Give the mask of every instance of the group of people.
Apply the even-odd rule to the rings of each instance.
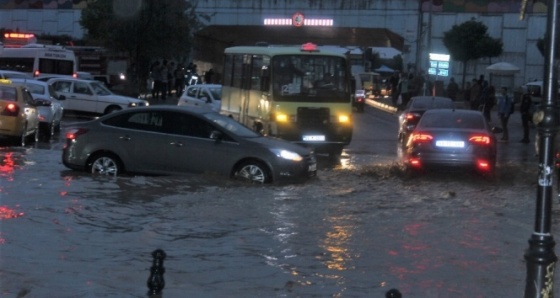
[[[501,87],[500,92],[496,95],[496,90],[494,86],[487,83],[482,74],[478,79],[473,79],[472,82],[467,82],[464,94],[464,98],[469,101],[470,108],[474,110],[478,110],[482,111],[487,121],[491,123],[491,112],[496,105],[497,112],[500,122],[502,130],[501,141],[509,141],[509,133],[508,124],[510,116],[515,112],[515,104],[514,100],[508,93],[507,87]],[[532,100],[530,94],[523,94],[521,100],[519,110],[521,117],[523,129],[523,137],[519,142],[526,143],[530,142],[529,136],[531,117]]]
[[[412,73],[403,73],[395,72],[389,79],[389,86],[391,90],[392,101],[393,105],[401,109],[406,106],[411,97],[423,94],[425,90],[431,90],[432,86],[431,81],[426,78],[422,71],[416,74]]]
[[[151,87],[152,97],[155,100],[165,100],[168,96],[172,96],[174,90],[178,97],[184,90],[185,86],[190,84],[190,77],[197,74],[197,68],[196,64],[191,63],[185,68],[181,63],[176,66],[174,62],[169,62],[166,60],[160,61],[155,61],[150,68],[150,78],[153,83]],[[213,74],[212,69],[210,69],[210,79]]]

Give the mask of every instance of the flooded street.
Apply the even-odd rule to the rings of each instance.
[[[391,176],[399,170],[392,164],[376,165],[353,170],[335,169],[322,170],[317,178],[306,184],[282,186],[252,186],[216,177],[193,176],[177,177],[145,177],[93,178],[86,174],[68,171],[60,163],[60,151],[27,148],[4,156],[0,197],[2,203],[1,240],[1,297],[146,297],[152,250],[162,248],[166,253],[163,297],[312,297],[381,297],[389,288],[398,288],[407,297],[518,297],[523,293],[525,278],[523,254],[532,229],[535,188],[520,167],[510,169],[515,175],[502,174],[503,180],[489,182],[479,177],[447,178],[441,175],[412,178]]]
[[[147,297],[153,250],[162,249],[166,252],[163,297],[382,297],[391,288],[398,288],[405,297],[522,297],[525,288],[526,266],[523,256],[533,229],[536,191],[536,167],[534,159],[499,163],[499,173],[494,181],[468,174],[432,173],[426,176],[414,177],[405,175],[388,151],[387,145],[368,150],[363,144],[371,141],[366,136],[356,141],[337,163],[320,157],[318,176],[305,184],[260,186],[246,184],[214,176],[196,175],[161,177],[144,176],[96,177],[66,169],[61,162],[61,146],[59,142],[41,143],[34,147],[1,147],[0,155],[0,297]],[[558,202],[554,197],[553,232],[558,230]],[[389,137],[380,136],[380,142],[390,143]]]

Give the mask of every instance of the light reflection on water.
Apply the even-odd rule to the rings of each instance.
[[[257,186],[242,184],[218,177],[204,176],[161,177],[139,176],[109,178],[68,171],[60,163],[60,152],[53,150],[16,151],[9,159],[16,165],[10,172],[11,180],[0,184],[0,206],[23,216],[0,221],[0,293],[8,298],[27,290],[36,297],[73,297],[145,297],[152,251],[159,247],[167,252],[164,297],[248,297],[381,297],[389,288],[398,288],[407,297],[512,297],[521,292],[524,275],[522,256],[531,227],[533,214],[529,200],[534,192],[521,180],[507,183],[506,187],[476,180],[457,180],[445,175],[401,180],[387,175],[393,162],[385,164],[371,156],[373,173],[363,174],[357,166],[359,157],[345,156],[338,167],[324,166],[317,178],[303,185],[273,186]]]

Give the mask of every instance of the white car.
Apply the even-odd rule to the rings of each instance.
[[[61,101],[66,99],[64,96],[59,96],[54,90],[52,86],[42,81],[31,79],[11,79],[12,82],[23,85],[29,90],[33,98],[37,104],[39,123],[39,128],[42,135],[48,138],[52,137],[54,133],[60,130],[60,126],[63,116],[64,109]]]
[[[98,115],[105,114],[124,109],[134,107],[149,106],[148,101],[135,98],[118,95],[113,93],[101,82],[94,80],[68,79],[61,78],[52,78],[47,81],[48,84],[53,86],[58,95],[62,95],[67,99],[63,102],[64,110],[69,111]]]
[[[15,78],[28,79],[32,79],[33,77],[29,74],[23,72],[7,70],[0,70],[0,79],[11,79]]]
[[[219,112],[221,105],[221,95],[222,85],[216,84],[199,84],[193,85],[187,87],[182,95],[178,101],[178,106],[194,106],[211,109],[211,110]]]

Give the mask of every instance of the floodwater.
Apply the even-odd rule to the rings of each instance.
[[[147,284],[153,259],[151,253],[158,248],[164,250],[167,256],[163,262],[165,285],[160,297],[380,297],[391,288],[399,289],[405,298],[456,297],[522,297],[525,287],[526,267],[523,255],[533,230],[536,190],[536,170],[531,165],[502,162],[497,177],[493,180],[467,174],[432,173],[418,178],[404,175],[397,164],[387,159],[363,156],[345,157],[337,166],[323,165],[316,178],[304,184],[257,186],[206,175],[158,177],[145,176],[99,177],[67,170],[60,162],[61,148],[55,145],[33,148],[0,148],[0,297],[149,297]],[[553,214],[558,217],[559,209],[555,201]],[[558,230],[558,220],[554,219],[553,232]],[[354,161],[363,158],[359,165]]]

